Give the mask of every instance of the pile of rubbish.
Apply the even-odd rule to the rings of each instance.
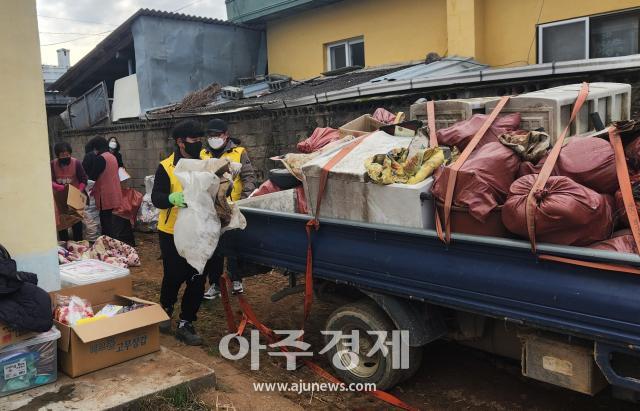
[[[505,97],[503,113],[492,116],[489,102],[498,100],[486,98],[487,108],[485,113],[472,112],[440,129],[431,129],[421,120],[402,121],[404,116],[379,109],[373,116],[366,114],[337,129],[319,128],[307,139],[298,144],[298,153],[289,153],[273,158],[285,168],[288,180],[280,169],[251,196],[258,197],[288,189],[295,190],[296,196],[278,197],[285,200],[296,199],[296,212],[325,217],[434,229],[439,224],[452,232],[530,240],[526,203],[534,199],[535,240],[555,244],[590,247],[632,253],[637,252],[620,192],[614,150],[606,131],[584,130],[584,124],[574,125],[574,129],[583,129],[578,135],[561,136],[557,130],[568,126],[568,119],[548,130],[542,128],[528,129],[535,101],[520,114],[523,99],[511,106]],[[636,208],[640,211],[640,126],[632,122],[619,122],[614,125],[623,131],[624,149],[629,168]],[[531,192],[546,161],[555,161],[543,189]],[[599,93],[603,90],[627,91],[628,86],[614,83],[594,83],[593,88]],[[606,123],[629,119],[629,112],[623,108],[615,115],[607,114]],[[576,99],[580,85],[548,90],[550,95],[571,91]],[[549,160],[556,143],[560,143],[558,157]],[[316,210],[320,193],[322,197],[321,208]],[[327,181],[323,186],[322,177],[326,172]],[[432,128],[439,113],[435,110]],[[457,102],[447,101],[448,107]],[[544,95],[544,89],[535,95]],[[252,202],[251,207],[261,207]]]

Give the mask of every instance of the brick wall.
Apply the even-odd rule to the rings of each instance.
[[[633,87],[632,115],[638,116],[640,112],[640,80],[639,69],[615,73],[593,74],[589,76],[567,76],[562,78],[530,80],[504,83],[444,87],[438,89],[404,95],[382,96],[350,102],[343,102],[268,111],[243,112],[218,116],[228,121],[231,135],[242,140],[242,145],[247,149],[256,170],[259,182],[265,180],[269,169],[278,166],[269,157],[289,152],[294,152],[296,144],[310,135],[316,127],[337,127],[365,113],[372,113],[378,107],[383,107],[393,112],[403,111],[409,114],[409,107],[418,97],[426,97],[437,100],[515,94],[584,81],[607,81],[631,83]],[[116,136],[121,144],[124,163],[133,179],[132,186],[144,191],[144,177],[154,173],[160,161],[172,152],[174,144],[170,136],[171,128],[178,119],[139,121],[81,131],[68,130],[60,132],[56,139],[71,143],[76,157],[82,158],[85,143],[95,135]],[[194,118],[203,123],[216,116],[199,116]]]

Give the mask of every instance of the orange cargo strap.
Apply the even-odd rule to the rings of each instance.
[[[535,227],[535,212],[537,205],[535,198],[535,194],[544,188],[552,172],[561,151],[565,137],[569,130],[570,126],[574,120],[589,94],[589,88],[588,83],[584,82],[578,95],[571,114],[569,121],[564,129],[557,139],[553,148],[550,152],[539,174],[528,195],[525,205],[527,227],[532,250],[535,254],[536,250]]]
[[[446,245],[450,243],[451,230],[450,225],[450,216],[457,175],[458,171],[463,165],[486,133],[510,98],[509,96],[503,96],[484,123],[465,148],[456,161],[449,169],[449,173],[448,178],[444,204],[444,232],[438,211],[436,205],[435,210],[435,223],[438,236]]]
[[[430,143],[429,145],[431,148],[438,147],[437,134],[435,119],[435,104],[433,100],[427,102],[426,110],[428,127],[429,131],[429,139]]]
[[[225,272],[220,279],[220,285],[223,303],[227,317],[227,322],[232,325],[229,331],[238,335],[242,335],[247,324],[252,324],[263,334],[271,345],[277,342],[276,334],[259,320],[249,304],[243,295],[237,295],[237,300],[243,313],[240,324],[236,327],[232,312],[228,292],[228,288],[231,282]],[[378,399],[386,402],[396,407],[410,411],[417,411],[418,408],[411,406],[398,398],[384,391],[377,390],[373,391],[368,391],[367,393]],[[331,374],[318,365],[311,361],[302,359],[302,362],[313,372],[317,375],[333,383],[341,384],[342,382]],[[282,346],[277,348],[286,353],[288,351],[286,347]]]
[[[637,250],[640,250],[640,221],[633,196],[625,155],[618,129],[611,125],[608,130],[609,138],[614,150],[617,176],[625,208],[629,221],[632,233]],[[621,272],[640,275],[640,269],[623,265],[612,264],[608,263],[598,263],[567,258],[549,255],[539,255],[540,259],[582,266],[604,270]]]
[[[318,218],[320,214],[321,202],[326,186],[330,170],[371,134],[367,134],[353,141],[338,152],[322,169],[314,218],[308,221],[306,225],[306,230],[308,242],[305,281],[304,311],[302,329],[304,331],[313,300],[313,265],[312,250],[311,229],[319,230],[319,222]],[[238,295],[237,299],[243,314],[239,326],[235,327],[235,320],[228,296],[228,289],[230,281],[225,273],[220,279],[221,295],[226,314],[229,331],[241,335],[247,324],[252,324],[265,336],[270,343],[276,342],[276,337],[274,332],[260,321],[243,295]],[[411,411],[418,409],[404,402],[398,398],[388,393],[376,390],[368,393],[377,398],[399,408]],[[317,375],[335,383],[341,383],[341,381],[311,361],[303,360],[304,364]],[[286,347],[279,347],[283,352],[287,352]]]

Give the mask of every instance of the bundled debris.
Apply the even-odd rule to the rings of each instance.
[[[368,175],[374,183],[386,185],[396,183],[413,185],[423,181],[432,175],[437,168],[444,164],[445,158],[443,150],[436,147],[418,151],[409,159],[409,148],[397,148],[392,150],[386,154],[378,154],[366,160],[365,165]]]
[[[213,83],[202,89],[194,91],[186,95],[181,102],[166,108],[156,110],[153,114],[164,114],[186,112],[202,107],[216,100],[217,97],[221,91],[221,86],[217,83]]]

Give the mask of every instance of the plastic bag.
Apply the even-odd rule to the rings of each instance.
[[[157,230],[157,225],[159,217],[159,210],[152,204],[151,195],[153,188],[155,176],[153,175],[145,176],[145,193],[142,199],[142,203],[139,209],[136,222],[137,228],[144,232],[152,232]]]
[[[94,315],[92,307],[89,301],[76,296],[67,296],[56,294],[56,306],[54,312],[54,319],[63,324],[75,325],[78,320],[86,318],[92,318]]]
[[[181,159],[176,166],[174,173],[176,177],[180,182],[183,188],[184,199],[187,206],[179,210],[174,230],[174,242],[179,255],[186,259],[189,264],[201,275],[207,262],[211,258],[217,246],[221,231],[221,224],[214,208],[214,199],[221,181],[215,173],[222,160],[218,159],[201,160],[189,159]]]
[[[99,212],[96,206],[94,197],[89,195],[89,204],[85,208],[83,223],[83,238],[93,243],[101,234],[101,227],[99,215]],[[89,180],[85,191],[90,192],[96,182]]]

